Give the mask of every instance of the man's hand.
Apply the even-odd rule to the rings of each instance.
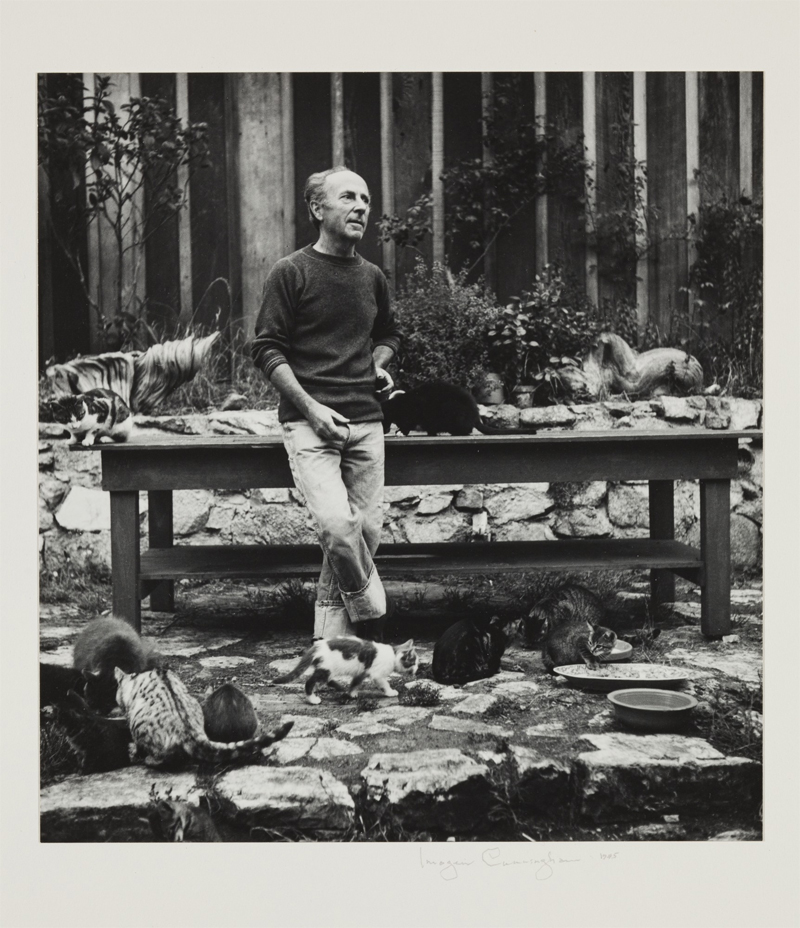
[[[386,370],[380,367],[376,367],[376,396],[380,402],[385,402],[388,398],[394,386],[393,380]]]
[[[347,438],[347,429],[343,427],[348,425],[350,420],[336,411],[322,404],[315,402],[307,409],[307,419],[312,428],[319,437],[329,440],[343,440]]]

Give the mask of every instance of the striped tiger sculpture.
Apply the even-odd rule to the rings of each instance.
[[[119,396],[133,412],[150,413],[177,387],[191,380],[209,358],[221,337],[220,331],[203,337],[191,335],[179,340],[153,344],[144,351],[110,352],[76,358],[70,361],[49,366],[46,371],[53,392],[57,397],[85,393],[95,389],[110,390]]]
[[[191,696],[182,680],[174,671],[167,669],[155,669],[138,673],[126,673],[119,668],[114,668],[117,685],[117,703],[127,716],[129,727],[138,752],[148,766],[173,765],[187,760],[210,763],[221,763],[255,756],[265,747],[285,737],[294,725],[291,720],[272,732],[243,741],[226,743],[211,741],[205,733],[203,712],[200,703]]]

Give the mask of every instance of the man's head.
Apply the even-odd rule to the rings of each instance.
[[[370,211],[370,196],[366,182],[358,175],[343,166],[337,166],[328,170],[311,175],[306,182],[304,193],[311,221],[322,238],[341,245],[354,246],[363,237]]]

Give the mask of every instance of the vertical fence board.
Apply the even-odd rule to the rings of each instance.
[[[593,228],[592,216],[596,210],[597,166],[597,79],[595,71],[583,72],[583,129],[586,158],[588,164],[585,188],[585,217],[584,221],[587,235],[587,241],[585,251],[585,269],[586,293],[588,298],[594,306],[598,305],[599,288],[598,279],[598,260],[597,251],[591,235]]]
[[[279,73],[262,73],[236,74],[233,84],[237,102],[238,126],[238,187],[240,194],[238,201],[244,332],[246,338],[252,337],[265,279],[271,267],[284,254],[283,220],[283,190],[281,81]]]
[[[344,73],[343,79],[344,123],[344,164],[364,178],[369,188],[371,199],[371,213],[366,232],[357,249],[362,256],[373,263],[381,265],[381,250],[376,227],[383,210],[380,146],[380,84],[379,73]]]
[[[541,272],[549,260],[549,253],[548,230],[549,226],[548,213],[548,196],[544,192],[536,198],[534,209],[535,219],[535,267],[537,272]],[[538,138],[544,138],[546,129],[547,113],[547,78],[545,72],[534,72],[534,107]]]
[[[639,340],[643,338],[650,314],[650,255],[647,250],[649,232],[655,233],[655,223],[650,221],[647,211],[649,204],[649,192],[646,169],[648,136],[647,132],[648,112],[646,72],[634,72],[632,77],[634,126],[633,131],[633,156],[635,164],[635,182],[640,186],[636,234],[637,246],[636,284],[637,323]]]
[[[445,207],[443,174],[444,166],[444,130],[443,107],[443,79],[442,72],[433,72],[432,77],[432,134],[431,149],[432,171],[432,200],[433,262],[445,265]]]
[[[43,368],[55,352],[53,290],[52,285],[52,245],[49,225],[50,193],[49,181],[43,167],[39,165],[38,172],[38,351],[39,367]]]
[[[143,185],[131,200],[122,206],[122,244],[121,249],[110,222],[101,217],[98,228],[100,257],[99,292],[102,311],[109,320],[122,311],[137,313],[145,294],[146,256],[143,250],[130,247],[136,236],[143,236],[142,220],[144,201]],[[111,79],[109,101],[114,105],[123,123],[126,117],[120,108],[129,102],[132,96],[140,96],[139,73],[115,73],[110,75]],[[140,183],[138,172],[129,180],[134,188]],[[111,206],[108,211],[113,222],[117,218]],[[113,343],[108,347],[120,347]]]
[[[389,216],[394,215],[395,211],[394,137],[394,124],[392,108],[392,74],[388,72],[380,72],[380,140],[382,213]],[[391,240],[382,243],[382,268],[394,290],[396,275],[395,262],[395,243]]]
[[[153,210],[151,184],[145,184],[145,209],[152,217],[147,229],[145,273],[147,318],[164,331],[171,334],[179,320],[180,312],[180,260],[178,244],[179,220],[177,214]],[[167,73],[142,73],[139,78],[142,96],[163,98],[175,109],[176,103],[176,75]],[[168,183],[178,183],[177,172]]]
[[[484,167],[491,168],[494,164],[494,154],[492,148],[487,142],[488,129],[487,122],[490,118],[492,113],[494,100],[494,75],[490,72],[482,72],[481,77],[481,102],[483,123],[482,132],[484,143],[482,147],[482,159]],[[487,227],[484,221],[484,233],[482,246],[484,251],[483,266],[485,285],[490,291],[495,292],[497,288],[496,267],[496,243],[493,239],[491,229]],[[490,190],[485,190],[483,207],[485,216],[489,213],[492,203],[492,194]]]
[[[188,79],[190,121],[207,123],[210,167],[197,172],[191,181],[192,288],[193,316],[195,323],[215,329],[226,326],[232,314],[227,290],[222,283],[211,283],[220,278],[231,281],[227,162],[225,136],[225,75],[217,73],[192,73]],[[234,301],[239,294],[234,292]]]
[[[764,75],[761,71],[752,73],[752,107],[753,115],[752,119],[753,181],[753,189],[752,194],[755,199],[761,199],[763,195],[763,141],[764,119],[763,94]]]
[[[481,105],[482,97],[481,76],[479,72],[444,73],[444,141],[445,165],[449,167],[463,161],[480,159],[482,154],[481,129]],[[476,234],[474,229],[464,227],[457,229],[448,224],[447,233],[449,266],[455,271],[470,267],[477,259],[481,249],[472,249],[469,244],[470,238]],[[483,261],[479,261],[470,276],[471,281],[477,279],[483,270]],[[448,211],[455,205],[448,196],[446,204]]]
[[[295,122],[294,127],[295,136],[296,224],[295,248],[299,248],[316,241],[316,233],[308,218],[308,212],[303,196],[303,187],[308,175],[330,168],[332,140],[330,118],[330,80],[328,75],[320,73],[292,73]]]
[[[343,73],[334,71],[330,76],[331,86],[331,113],[332,143],[331,166],[343,165],[346,163],[345,150],[344,107],[343,94]]]
[[[402,216],[422,194],[431,192],[431,74],[426,72],[404,72],[393,74],[393,105],[395,117],[395,198],[396,212]],[[417,253],[407,248],[398,249],[396,260],[398,285],[413,268]],[[429,239],[420,244],[420,250],[429,262],[431,258],[431,243]]]
[[[747,197],[752,197],[753,185],[753,89],[752,72],[744,71],[739,73],[739,167],[738,188],[737,192]]]
[[[690,71],[685,74],[685,91],[686,163],[685,167],[686,187],[686,214],[698,220],[700,211],[700,189],[699,185],[700,155],[699,88],[699,72]],[[687,276],[697,257],[694,234],[689,234],[687,242]],[[690,287],[686,296],[689,318],[694,318],[694,295]]]
[[[580,201],[583,196],[583,178],[576,178],[574,187],[560,183],[563,194],[551,193],[548,199],[548,243],[550,264],[556,262],[562,265],[567,275],[573,278],[579,287],[585,287],[584,243],[585,239],[583,208]],[[548,72],[547,77],[547,122],[553,125],[562,144],[567,145],[579,142],[582,136],[582,74],[578,72]]]
[[[296,234],[295,179],[294,136],[294,112],[292,74],[284,71],[281,76],[282,157],[283,173],[283,250],[285,255],[294,251]]]
[[[188,166],[184,165],[178,167],[178,181],[180,188],[184,191],[185,207],[178,215],[178,239],[180,306],[180,318],[182,323],[188,322],[193,311],[192,296],[191,214],[191,195]],[[179,72],[176,76],[176,113],[185,129],[190,124],[188,91],[188,74]]]
[[[536,271],[536,260],[537,248],[536,229],[537,225],[536,212],[537,206],[535,202],[528,205],[519,212],[497,239],[496,256],[497,295],[502,302],[526,289],[530,290]],[[533,75],[529,72],[519,76],[523,120],[534,121],[536,116],[535,93]],[[501,74],[494,74],[496,98],[509,78]],[[547,214],[546,198],[541,198],[544,209],[542,223],[545,230]],[[542,252],[546,254],[546,240],[542,245]]]
[[[618,168],[623,161],[630,163],[633,158],[633,97],[632,76],[631,72],[597,72],[596,79],[597,179],[596,208],[598,212],[605,213],[634,207],[633,185],[624,183]],[[636,273],[635,260],[625,260],[603,248],[601,242],[598,248],[598,301],[611,300],[636,301]]]
[[[710,194],[715,198],[723,195],[732,200],[739,198],[739,77],[737,72],[700,72],[699,77],[700,168],[701,176],[701,202]]]
[[[39,195],[45,199],[40,204],[39,218],[44,228],[44,236],[40,240],[39,260],[49,261],[45,271],[40,267],[40,300],[47,300],[50,294],[49,324],[52,328],[51,346],[43,362],[53,356],[58,362],[92,349],[90,321],[94,316],[90,309],[78,274],[66,257],[57,240],[75,242],[79,263],[87,280],[89,275],[87,238],[81,234],[86,199],[85,180],[80,175],[77,185],[71,171],[51,165],[48,169],[50,177],[49,182],[39,186]],[[82,74],[49,74],[40,78],[49,96],[65,95],[71,104],[78,106],[83,93]],[[76,230],[74,238],[69,231],[74,224]],[[46,310],[40,306],[40,320]],[[40,344],[40,351],[44,350],[44,344]]]
[[[678,238],[685,233],[686,217],[686,134],[685,111],[685,76],[683,72],[648,72],[647,77],[647,117],[648,193],[649,203],[659,210],[659,218],[650,225],[658,243],[651,249],[650,274],[650,320],[656,324],[665,339],[670,340],[670,324],[675,313],[686,309],[686,294],[681,289],[688,283],[686,243]]]

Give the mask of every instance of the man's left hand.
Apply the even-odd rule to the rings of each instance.
[[[380,367],[376,367],[376,393],[377,397],[380,402],[385,402],[388,398],[394,387],[394,383],[392,378],[387,371]]]

